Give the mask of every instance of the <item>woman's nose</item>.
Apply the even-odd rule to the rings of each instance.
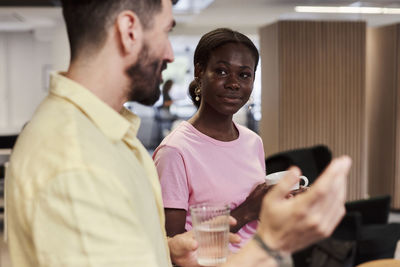
[[[226,87],[232,90],[236,90],[240,89],[240,85],[236,78],[235,78],[231,76],[227,82],[227,83]]]

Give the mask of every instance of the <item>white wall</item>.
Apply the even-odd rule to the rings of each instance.
[[[55,70],[65,70],[68,62],[69,54],[68,45],[64,28],[62,25],[56,28],[22,32],[0,32],[0,135],[11,134],[18,133],[26,122],[30,120],[37,106],[48,93],[48,80],[50,71]]]
[[[68,39],[64,23],[60,23],[60,25],[58,25],[54,28],[51,41],[52,41],[52,61],[53,69],[59,71],[66,71],[68,67],[69,63],[70,56],[69,45]]]
[[[0,34],[0,129],[5,128],[8,124],[8,111],[7,113],[8,107],[8,100],[7,102],[8,95],[6,89],[7,80],[6,65],[7,60],[6,55],[6,42],[4,34]]]

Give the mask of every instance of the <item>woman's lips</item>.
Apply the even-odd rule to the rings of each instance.
[[[241,102],[241,98],[238,96],[234,96],[227,95],[223,96],[220,96],[220,98],[221,98],[223,102],[228,103],[234,104],[239,103]]]

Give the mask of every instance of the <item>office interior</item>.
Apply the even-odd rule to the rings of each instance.
[[[173,79],[173,85],[170,93],[173,103],[170,109],[173,119],[160,117],[159,108],[162,104],[162,98],[151,108],[134,103],[126,103],[126,107],[141,116],[141,128],[138,134],[139,138],[151,154],[159,143],[180,121],[190,118],[196,111],[187,93],[189,83],[193,80],[193,55],[197,42],[203,34],[218,27],[228,27],[248,35],[260,50],[260,64],[257,71],[252,96],[249,101],[234,117],[235,122],[247,126],[263,138],[266,159],[283,152],[304,149],[322,145],[328,148],[332,157],[347,154],[354,160],[348,183],[347,201],[354,201],[389,195],[389,222],[400,223],[400,116],[400,1],[380,0],[357,1],[351,0],[252,0],[244,2],[237,0],[180,0],[174,8],[174,14],[177,24],[170,36],[176,60],[163,73],[163,80]],[[48,92],[50,72],[68,69],[69,49],[59,1],[43,0],[0,0],[0,137],[17,136]],[[0,164],[5,165],[13,149],[5,146],[0,148]],[[301,7],[335,7],[334,11],[325,9],[320,14],[314,10],[302,11]],[[0,261],[0,266],[10,267],[3,243]],[[3,194],[4,177],[0,177],[0,193]],[[4,218],[3,199],[1,209]]]

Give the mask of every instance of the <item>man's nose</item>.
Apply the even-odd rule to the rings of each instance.
[[[168,45],[167,45],[164,57],[164,60],[168,62],[169,63],[173,62],[174,60],[174,55],[171,43],[172,42],[168,41]]]

